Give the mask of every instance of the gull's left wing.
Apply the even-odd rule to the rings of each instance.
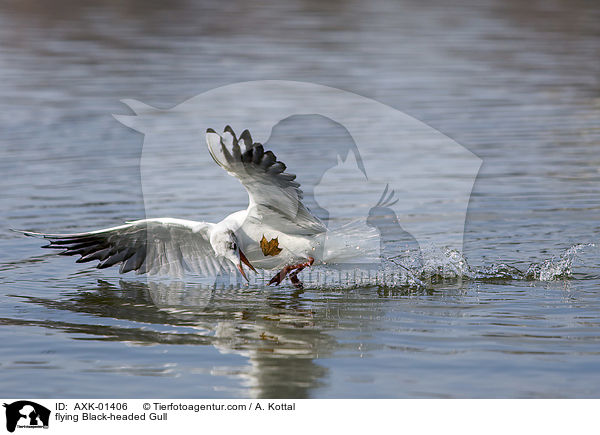
[[[209,230],[213,224],[210,223],[168,218],[132,221],[120,226],[95,231],[73,234],[49,234],[24,231],[17,231],[29,236],[44,238],[50,242],[44,248],[61,249],[60,255],[79,255],[78,263],[98,261],[97,268],[104,268],[120,264],[120,273],[134,271],[138,274],[182,276],[185,271],[205,275],[216,275],[223,270],[235,272],[235,265],[223,257],[217,257],[209,241]]]

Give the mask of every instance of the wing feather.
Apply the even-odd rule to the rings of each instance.
[[[79,255],[78,263],[98,261],[97,268],[105,268],[120,264],[120,274],[134,271],[138,274],[170,274],[174,276],[182,276],[186,271],[209,275],[215,275],[223,269],[232,271],[236,268],[230,261],[222,257],[216,257],[209,240],[209,230],[213,224],[186,220],[165,218],[166,219],[149,219],[130,222],[120,226],[90,232],[73,234],[48,234],[22,231],[25,235],[45,238],[51,242],[43,248],[61,249],[60,255]]]
[[[249,198],[248,219],[252,219],[281,229],[286,228],[288,234],[314,234],[326,231],[324,224],[316,217],[308,209],[302,202],[303,194],[295,175],[285,172],[287,168],[283,162],[279,161],[273,152],[269,150],[265,151],[263,145],[253,141],[249,130],[244,130],[238,140],[231,126],[226,126],[222,135],[217,134],[213,129],[208,129],[206,136],[209,152],[217,164],[222,167],[231,175],[237,178],[248,192]],[[244,146],[243,151],[240,144]]]

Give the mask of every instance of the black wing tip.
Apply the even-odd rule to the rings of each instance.
[[[22,230],[10,228],[8,229],[12,232],[13,232],[29,237],[42,238],[46,238],[46,234],[36,232],[32,231]]]
[[[227,132],[231,134],[235,137],[236,137],[235,133],[231,126],[230,125],[226,125],[223,131],[224,133]],[[210,133],[219,134],[212,128],[207,128],[206,131],[206,133]],[[246,129],[245,131],[247,131]]]
[[[251,134],[248,129],[245,129],[240,136],[240,140],[242,140],[246,143],[248,143],[252,144],[253,141],[252,140]]]
[[[249,144],[250,146],[254,146],[258,144],[253,143],[251,134],[249,130],[245,128],[239,137],[239,140]],[[234,138],[234,139],[238,139],[233,129],[230,125],[226,125],[223,131],[224,133],[226,132],[231,134]],[[205,133],[211,133],[218,134],[220,137],[220,134],[216,132],[213,128],[207,128]]]
[[[223,131],[232,135],[234,139],[234,145],[232,149],[235,155],[230,153],[221,136],[212,128],[207,128],[207,133],[213,133],[219,135],[221,139],[220,141],[223,152],[228,163],[236,161],[243,163],[252,163],[264,171],[276,176],[279,181],[299,190],[300,184],[294,181],[296,175],[285,172],[288,166],[284,163],[278,160],[276,155],[270,150],[264,150],[264,145],[258,142],[253,142],[249,129],[245,129],[238,138],[230,125],[226,125]],[[239,143],[244,143],[247,149],[243,152],[236,152],[241,150],[235,146]]]

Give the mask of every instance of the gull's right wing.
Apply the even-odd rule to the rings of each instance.
[[[277,228],[289,234],[314,234],[326,231],[324,224],[306,208],[302,201],[302,191],[299,183],[295,181],[296,176],[285,172],[287,166],[277,159],[272,151],[265,151],[262,144],[254,142],[248,130],[244,130],[238,139],[231,127],[226,126],[222,135],[217,134],[214,130],[208,128],[206,136],[209,151],[216,163],[241,182],[249,196],[249,210],[248,219],[254,219]]]

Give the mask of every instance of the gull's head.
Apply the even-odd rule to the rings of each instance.
[[[252,271],[256,272],[255,268],[250,263],[243,252],[240,248],[237,237],[234,232],[230,230],[224,231],[213,231],[210,237],[210,242],[216,255],[219,256],[224,257],[236,265],[244,278],[248,281],[246,274],[242,266],[244,264],[249,267]]]

